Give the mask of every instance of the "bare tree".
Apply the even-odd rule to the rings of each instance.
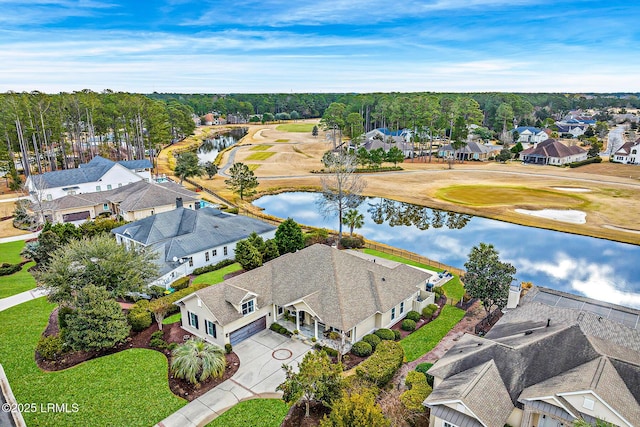
[[[317,202],[320,211],[327,217],[338,214],[339,234],[339,239],[342,239],[342,235],[343,213],[349,209],[354,209],[361,203],[362,199],[361,194],[367,184],[362,177],[355,173],[357,165],[357,160],[355,155],[342,151],[323,156],[323,160],[326,174],[321,178],[322,192],[322,196]]]

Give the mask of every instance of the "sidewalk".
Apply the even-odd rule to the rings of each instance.
[[[25,302],[44,296],[47,294],[45,290],[40,288],[34,288],[34,289],[17,294],[6,298],[0,299],[0,311],[3,311],[7,309]]]
[[[37,238],[40,232],[40,231],[37,232],[13,236],[0,238],[0,244],[10,242],[22,240],[27,240],[35,238]]]

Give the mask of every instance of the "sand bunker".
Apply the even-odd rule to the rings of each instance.
[[[577,224],[586,224],[586,212],[575,210],[557,210],[549,209],[537,210],[515,209],[517,213],[550,219],[565,222]]]
[[[587,188],[573,187],[552,187],[553,189],[562,191],[573,192],[589,192],[592,190]]]

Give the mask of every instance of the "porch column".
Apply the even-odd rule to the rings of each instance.
[[[299,320],[299,310],[296,309],[296,330],[300,331]]]
[[[355,343],[356,327],[354,327],[351,331],[351,344],[354,344]]]
[[[318,338],[318,324],[317,319],[314,318],[314,336],[317,341]]]

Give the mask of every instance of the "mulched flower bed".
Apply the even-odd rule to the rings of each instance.
[[[309,417],[305,417],[306,407],[304,403],[299,403],[292,406],[289,412],[283,421],[280,427],[313,427],[318,426],[323,417],[330,413],[330,409],[319,403],[315,402],[310,402],[310,413]]]
[[[164,354],[170,363],[171,351],[167,349],[162,350],[149,346],[150,336],[159,329],[155,321],[150,327],[140,332],[131,332],[130,336],[122,343],[112,348],[100,351],[78,351],[65,353],[60,359],[52,361],[44,360],[36,351],[35,359],[38,366],[45,371],[57,371],[69,368],[91,359],[108,355],[132,348],[143,348],[158,351]],[[199,385],[195,386],[185,380],[174,378],[169,371],[167,375],[170,389],[173,393],[189,401],[196,399],[232,376],[236,373],[240,365],[239,357],[234,353],[226,355],[227,367],[222,378],[210,378]],[[163,325],[163,339],[168,343],[182,343],[193,336],[181,328],[179,322],[168,325]],[[43,334],[45,336],[55,335],[59,332],[58,315],[57,307],[50,315],[48,324]]]
[[[342,360],[343,370],[346,371],[353,368],[358,365],[369,357],[362,357],[355,355],[352,353],[348,353],[342,356]],[[337,363],[337,357],[331,357],[332,363]]]

